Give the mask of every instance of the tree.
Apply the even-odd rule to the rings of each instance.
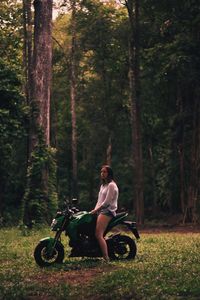
[[[32,17],[31,4],[31,0],[23,0],[23,24],[24,34],[23,53],[23,62],[25,78],[25,87],[24,89],[28,105],[30,102],[31,79],[32,69],[31,71],[32,65]]]
[[[144,111],[147,117],[147,112],[146,108],[150,109],[148,112],[148,117],[152,125],[152,135],[154,142],[153,148],[155,157],[157,161],[156,172],[155,177],[157,189],[157,198],[161,207],[170,213],[182,213],[182,220],[189,222],[196,219],[196,212],[198,208],[198,197],[199,191],[196,183],[198,180],[198,158],[195,154],[199,144],[198,137],[198,120],[199,109],[196,103],[199,93],[197,86],[199,79],[199,36],[198,32],[199,4],[197,1],[189,1],[183,4],[177,0],[172,5],[168,2],[145,1],[143,8],[143,14],[146,39],[146,48],[144,54],[145,85],[144,102]],[[152,115],[149,114],[150,110]]]
[[[93,198],[98,179],[95,175],[94,170],[100,162],[109,159],[119,176],[121,204],[128,204],[131,193],[136,188],[130,182],[130,178],[138,179],[143,172],[139,176],[130,174],[130,136],[134,147],[138,141],[133,140],[139,136],[140,144],[143,136],[143,153],[142,162],[144,166],[144,182],[138,182],[141,187],[144,183],[144,194],[145,216],[149,217],[158,217],[162,212],[171,214],[185,212],[186,220],[192,220],[191,209],[187,209],[189,197],[198,209],[198,154],[198,126],[197,118],[199,109],[196,102],[199,94],[197,86],[199,70],[199,38],[197,29],[199,4],[195,1],[188,1],[182,5],[179,1],[175,1],[172,6],[170,2],[161,2],[141,0],[139,12],[139,30],[136,22],[137,16],[136,1],[121,1],[126,7],[114,7],[113,2],[108,4],[95,0],[81,1],[77,15],[77,35],[79,48],[76,113],[78,150],[77,155],[77,164],[79,171],[79,184],[81,188],[81,197],[87,200]],[[71,129],[69,122],[69,97],[64,113],[68,116],[65,131],[65,142],[59,128],[59,137],[62,147],[60,154],[64,159],[70,174],[71,166],[67,137]],[[60,56],[60,66],[57,61],[55,67],[61,83],[64,82],[69,95],[69,83],[61,80],[62,72],[66,72],[63,65],[63,56],[57,52]],[[130,75],[133,75],[129,88],[127,79],[128,67],[128,49],[127,36],[130,36]],[[131,122],[133,135],[130,130],[130,121],[127,117],[131,110],[139,112],[139,120],[135,115]],[[130,87],[133,87],[134,105],[130,107],[131,101],[127,101],[127,96],[130,92]],[[141,157],[141,148],[138,149],[132,160]],[[63,102],[59,109],[59,119],[64,119],[62,112]],[[63,94],[57,93],[55,88],[54,93],[64,100]],[[64,45],[71,45],[67,36]],[[64,167],[59,160],[59,168]],[[129,8],[130,18],[126,17]],[[140,38],[137,44],[137,31]],[[68,179],[62,182],[71,181],[68,174]],[[138,119],[141,127],[137,127]],[[70,54],[66,51],[68,60]],[[141,111],[141,98],[143,106]]]
[[[125,3],[128,12],[130,24],[130,30],[129,53],[129,77],[130,93],[131,115],[132,136],[133,158],[133,171],[134,193],[135,196],[134,203],[136,218],[137,222],[140,224],[144,222],[144,210],[143,187],[143,171],[142,148],[141,130],[140,101],[140,66],[139,61],[140,57],[139,48],[140,26],[139,23],[140,1],[138,0],[126,0]]]
[[[1,97],[0,106],[0,155],[1,159],[0,170],[0,215],[3,219],[3,223],[11,222],[11,211],[15,211],[15,215],[12,219],[12,224],[14,224],[19,216],[16,209],[20,207],[20,202],[23,192],[25,181],[25,150],[23,146],[26,134],[27,122],[27,108],[23,97],[20,91],[21,83],[15,70],[10,68],[1,58],[0,60],[0,99]]]
[[[17,1],[3,1],[0,2],[0,38],[1,42],[0,55],[0,134],[0,156],[1,160],[0,167],[0,208],[1,222],[4,224],[16,224],[19,217],[19,209],[23,195],[25,183],[25,165],[26,157],[25,140],[27,135],[28,119],[28,108],[21,90],[23,69],[21,69],[22,63],[22,49],[23,45],[22,40],[22,11],[20,3]]]
[[[79,182],[80,199],[86,206],[88,201],[95,200],[97,185],[99,184],[97,168],[109,158],[120,177],[123,182],[121,189],[127,190],[127,181],[124,176],[124,170],[120,167],[124,164],[129,165],[129,152],[126,148],[127,138],[129,144],[129,121],[127,117],[127,98],[126,94],[128,65],[127,60],[127,47],[123,45],[127,42],[127,38],[120,26],[122,21],[124,25],[125,11],[117,11],[113,5],[108,7],[97,1],[86,1],[83,6],[78,7],[77,16],[77,32],[78,54],[77,99],[76,112],[77,116],[78,158]],[[66,179],[60,177],[60,182],[66,182],[62,186],[61,190],[65,189],[65,194],[69,195],[70,191],[67,189],[68,183],[71,179],[69,178],[68,171],[72,170],[71,165],[68,142],[71,129],[69,122],[70,115],[66,111],[69,107],[69,82],[62,79],[62,74],[66,74],[67,63],[63,59],[63,48],[65,49],[66,57],[69,60],[70,54],[68,50],[71,44],[69,40],[69,36],[65,36],[65,40],[60,47],[55,43],[55,70],[55,84],[60,81],[62,83],[54,89],[54,99],[63,99],[66,107],[64,111],[60,100],[57,104],[61,107],[59,111],[59,120],[63,120],[62,113],[65,113],[66,122],[62,128],[62,133],[59,129],[59,142],[58,153],[62,161],[59,161],[59,169],[66,177]],[[67,31],[65,28],[56,29],[61,23],[61,16],[55,21],[56,40]],[[129,204],[126,193],[121,192],[121,195],[128,208]],[[65,95],[62,87],[65,86]],[[66,142],[63,141],[63,136],[65,136]],[[110,151],[113,145],[113,152]],[[65,99],[67,94],[67,104]],[[67,170],[64,171],[64,165]]]
[[[110,162],[121,180],[124,184],[119,183],[121,186],[121,199],[124,199],[123,204],[129,208],[129,202],[123,190],[127,190],[127,182],[124,177],[122,165],[127,166],[129,163],[129,152],[125,146],[129,137],[129,122],[127,118],[127,97],[126,93],[128,64],[127,63],[127,39],[121,27],[124,23],[125,15],[124,11],[117,11],[114,5],[104,5],[98,1],[87,1],[82,11],[79,12],[79,20],[78,24],[79,34],[79,43],[82,50],[82,57],[80,65],[80,85],[79,90],[81,91],[79,103],[80,108],[78,116],[80,132],[79,137],[80,149],[82,149],[81,162],[81,166],[85,175],[87,170],[88,177],[88,182],[87,186],[90,190],[89,197],[92,201],[95,195],[95,188],[97,180],[94,171],[99,165],[106,162]]]
[[[34,39],[33,62],[33,82],[31,94],[31,98],[33,105],[39,110],[34,117],[34,120],[39,127],[43,130],[45,144],[48,146],[50,145],[50,128],[49,123],[50,113],[50,98],[51,76],[52,49],[51,37],[52,31],[52,0],[48,1],[44,0],[35,0],[34,3],[35,12],[34,25]],[[32,146],[33,148],[38,143],[36,135],[36,139],[33,133]]]
[[[34,18],[34,44],[32,64],[31,71],[32,69],[32,84],[30,87],[30,102],[31,108],[30,133],[30,158],[28,170],[28,175],[27,187],[25,197],[25,219],[30,221],[34,219],[41,222],[43,217],[48,220],[52,203],[52,195],[53,191],[49,188],[49,184],[50,180],[49,171],[51,159],[50,140],[50,97],[51,79],[52,45],[51,41],[52,29],[52,0],[34,0],[34,7],[35,11]]]
[[[71,39],[70,68],[70,93],[71,111],[72,133],[71,145],[72,151],[72,196],[76,198],[77,198],[78,194],[78,188],[77,167],[77,135],[76,114],[77,91],[77,63],[78,65],[77,57],[78,59],[77,52],[77,40],[76,36],[77,34],[76,30],[76,25],[77,19],[76,21],[77,9],[77,1],[75,0],[71,0],[71,11],[72,9],[71,18]]]

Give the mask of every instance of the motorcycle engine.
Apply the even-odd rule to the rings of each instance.
[[[85,235],[81,235],[80,238],[80,240],[81,248],[84,249],[84,253],[85,251],[89,252],[88,251],[91,247],[91,238]]]

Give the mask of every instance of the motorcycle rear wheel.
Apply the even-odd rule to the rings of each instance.
[[[56,263],[62,263],[64,258],[64,250],[62,244],[57,242],[53,251],[52,256],[51,254],[50,258],[47,252],[47,249],[49,241],[47,240],[43,241],[41,241],[36,247],[34,253],[34,257],[36,262],[40,267],[44,267],[49,266]]]
[[[134,259],[136,255],[137,251],[137,249],[135,241],[128,236],[124,235],[119,235],[115,241],[114,239],[112,245],[109,250],[109,255],[110,259],[115,260],[123,260]]]

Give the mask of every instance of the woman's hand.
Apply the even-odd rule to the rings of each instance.
[[[95,209],[92,210],[88,213],[92,214],[96,214],[97,212],[97,210]]]

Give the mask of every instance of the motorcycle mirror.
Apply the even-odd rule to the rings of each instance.
[[[78,203],[78,199],[77,198],[73,198],[72,200],[72,204],[75,205],[79,204]]]

